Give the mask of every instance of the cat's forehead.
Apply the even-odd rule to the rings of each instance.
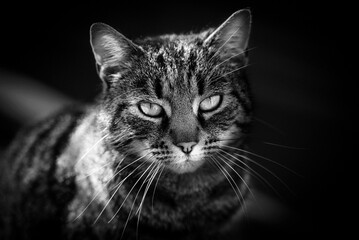
[[[158,79],[154,79],[161,87],[162,92],[164,96],[169,96],[174,97],[173,94],[177,93],[181,93],[182,97],[184,92],[192,93],[192,94],[196,92],[197,84],[197,80],[199,68],[199,62],[203,61],[203,54],[202,39],[197,37],[191,36],[166,35],[156,39],[152,39],[147,43],[146,48],[147,55],[150,65],[150,70]]]
[[[169,99],[174,103],[191,100],[192,101],[199,96],[204,95],[208,95],[215,91],[227,91],[229,84],[226,79],[222,79],[220,85],[217,84],[216,77],[222,73],[224,64],[217,66],[217,59],[212,57],[210,46],[204,44],[204,40],[209,33],[209,31],[204,34],[180,35],[163,35],[159,37],[142,39],[135,42],[142,48],[142,53],[146,53],[134,64],[137,66],[131,69],[131,82],[136,82],[138,86],[144,86],[139,88],[142,94],[145,93],[152,97]]]
[[[190,63],[191,61],[195,61],[201,53],[203,48],[201,42],[200,38],[172,36],[165,36],[155,40],[148,49],[150,60],[160,65],[168,64],[173,65],[173,64],[177,65],[186,64]]]

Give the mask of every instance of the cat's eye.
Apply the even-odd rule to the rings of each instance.
[[[208,112],[216,110],[220,105],[222,100],[222,96],[220,95],[214,95],[205,99],[200,103],[199,108],[202,112]]]
[[[147,116],[155,118],[161,117],[163,112],[163,108],[159,105],[154,103],[148,102],[142,102],[139,104],[139,108],[142,113]]]

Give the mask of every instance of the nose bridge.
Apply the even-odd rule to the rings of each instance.
[[[198,142],[198,126],[197,119],[193,112],[190,104],[185,104],[178,101],[177,107],[174,111],[171,118],[170,127],[170,134],[173,140],[174,144],[182,143],[187,142]]]

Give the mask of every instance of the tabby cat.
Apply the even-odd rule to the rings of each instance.
[[[250,31],[251,19],[250,10],[235,11],[221,26],[196,33],[164,35],[131,41],[109,26],[102,23],[93,24],[90,31],[90,39],[99,75],[103,83],[103,91],[93,104],[88,106],[73,106],[58,114],[19,133],[1,163],[0,239],[224,239],[232,230],[243,212],[249,189],[249,173],[246,161],[245,139],[251,119],[251,104],[245,71],[248,61],[246,53]]]

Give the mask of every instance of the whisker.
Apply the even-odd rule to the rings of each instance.
[[[151,183],[151,180],[154,175],[153,174],[157,169],[155,165],[157,164],[155,163],[149,173],[146,177],[142,184],[141,185],[140,189],[142,189],[142,185],[143,187],[145,183],[146,185],[146,186],[144,190],[144,192],[142,196],[142,198],[138,207],[135,213],[135,215],[138,215],[141,210],[142,205],[146,195],[147,189],[148,191],[149,183]]]
[[[137,219],[136,234],[136,238],[138,237],[138,233],[140,218],[141,213],[143,206],[144,200],[151,185],[154,179],[158,172],[161,167],[160,163],[157,163],[157,167],[153,172],[152,169],[149,175],[151,175],[144,191],[143,196],[141,200],[140,204],[135,214],[136,216],[136,213],[138,217]]]
[[[129,196],[133,190],[140,180],[146,173],[151,167],[154,162],[151,162],[151,163],[147,168],[137,180],[130,190],[120,206],[113,216],[108,222],[109,223],[114,219],[119,212],[122,207]]]
[[[253,197],[255,199],[253,192],[251,190],[248,185],[240,174],[238,174],[238,173],[232,166],[222,159],[222,160],[228,167],[234,171],[234,172],[240,179],[244,184],[249,191],[250,193]],[[228,160],[226,157],[220,154],[219,155],[221,156]],[[241,167],[241,169],[246,169],[242,167]],[[236,166],[238,166],[237,164]]]
[[[152,176],[149,178],[149,182],[147,184],[145,189],[144,194],[140,203],[138,210],[137,209],[136,214],[138,214],[140,210],[141,209],[144,202],[145,197],[149,188],[158,172],[159,172],[160,167],[161,169],[161,165],[162,164],[158,163],[157,164],[156,170],[155,168],[153,175],[151,171]]]
[[[243,137],[239,137],[237,138],[232,138],[218,139],[214,140],[217,142],[228,141],[234,140],[232,141],[241,140],[243,139]]]
[[[209,62],[213,61],[212,60],[220,51],[229,41],[240,29],[239,27],[237,30],[232,33],[229,37],[217,50],[208,61]]]
[[[282,135],[286,135],[285,132],[280,129],[276,127],[270,123],[264,120],[259,118],[259,117],[252,116],[253,119],[258,122],[276,131]]]
[[[209,79],[208,82],[209,80],[209,84],[215,81],[228,75],[240,70],[249,66],[253,64],[246,64],[233,70],[225,73],[222,75],[214,79]]]
[[[287,189],[288,190],[294,195],[296,195],[286,183],[277,175],[267,168],[255,161],[251,159],[246,156],[236,153],[232,153],[235,154],[237,156],[241,157],[254,164],[260,167],[269,173],[285,186]]]
[[[119,171],[120,172],[115,173],[104,185],[101,190],[98,190],[94,197],[92,199],[81,212],[73,221],[75,221],[83,215],[83,214],[88,208],[101,192],[104,188],[105,187],[121,172]]]
[[[81,217],[92,203],[94,201],[104,188],[105,187],[109,184],[107,183],[110,183],[111,180],[115,178],[114,177],[119,173],[115,173],[117,174],[113,174],[115,175],[111,177],[104,185],[101,189],[102,190],[98,190],[94,197],[92,199],[81,212],[73,221],[75,221]]]
[[[146,163],[144,162],[143,162],[138,166],[128,175],[122,180],[121,180],[119,184],[115,185],[117,186],[112,189],[116,188],[116,189],[109,199],[106,203],[102,210],[96,219],[95,218],[94,225],[97,222],[100,217],[107,207],[108,205],[116,194],[125,181],[139,168],[144,164]],[[120,170],[120,171],[115,174],[117,174],[123,169]],[[136,160],[137,162],[140,158],[137,160]],[[127,167],[130,165],[125,166]],[[146,156],[145,154],[144,156]]]
[[[89,149],[84,153],[86,154],[83,154],[75,164],[76,167],[77,165],[77,164],[85,158],[97,145],[107,137],[109,136],[109,132],[108,134],[106,134],[102,137]]]
[[[246,206],[244,197],[241,191],[236,182],[231,175],[226,169],[227,168],[223,167],[218,161],[218,164],[220,164],[222,168],[227,174],[227,175],[231,180],[235,186],[238,191],[238,193],[239,193],[242,200],[242,202],[240,200],[239,203],[244,203],[243,204],[243,210],[245,213],[247,208]],[[231,166],[227,164],[225,160],[224,161],[221,157],[218,159],[225,163],[233,169],[237,175],[239,174],[231,167]],[[248,188],[254,198],[255,200],[255,198],[253,194],[249,188],[247,184],[247,186]],[[242,179],[241,176],[240,179]],[[244,181],[243,179],[242,181]]]
[[[224,157],[229,161],[231,162],[240,168],[241,168],[244,170],[249,172],[254,177],[260,181],[264,182],[267,186],[268,186],[279,196],[281,196],[278,191],[274,188],[272,184],[271,184],[261,175],[247,164],[243,161],[237,157],[221,149],[219,150],[221,150],[235,160],[238,161],[245,166],[247,167],[245,168],[239,165],[235,162],[228,158],[222,155]],[[219,152],[218,154],[220,154]]]
[[[262,142],[265,144],[278,147],[289,149],[298,150],[308,150],[307,148],[297,147],[290,146],[274,143],[268,142],[264,141],[266,142]]]
[[[114,172],[117,172],[118,169],[121,165],[127,156],[127,154],[126,152],[121,160],[120,160],[115,169]]]
[[[153,205],[154,199],[156,188],[158,184],[160,178],[165,167],[164,165],[163,165],[158,177],[156,181],[152,195],[151,206],[152,206],[151,210],[152,208],[152,213],[153,211]]]
[[[303,178],[303,176],[297,173],[291,169],[273,160],[268,158],[252,152],[239,148],[226,145],[222,144],[221,146],[222,146],[236,150],[249,154],[250,154],[254,156],[268,161],[279,166],[296,175]]]
[[[253,48],[249,48],[240,52],[240,53],[234,55],[230,57],[218,64],[214,67],[213,66],[212,70],[218,67],[224,63],[230,60],[231,59],[236,57],[240,55],[250,51],[256,48],[257,47],[251,47]]]
[[[151,153],[148,153],[138,158],[125,166],[119,170],[116,174],[120,173],[121,172],[125,169],[137,162],[139,161],[150,154]],[[116,186],[115,184],[115,187],[110,190],[112,190],[117,187],[118,183]],[[141,163],[142,166],[145,162],[142,162],[144,163]],[[138,166],[134,169],[136,170],[138,167]],[[151,158],[154,156],[149,157]]]
[[[102,169],[103,169],[107,166],[112,164],[112,162],[109,162],[100,167],[92,171],[90,171],[92,172],[84,176],[78,178],[79,181],[80,179],[80,181],[85,179],[91,176],[96,173]]]
[[[128,131],[126,130],[125,130],[119,135],[112,135],[110,139],[115,142],[116,141],[118,141],[124,138],[125,137],[129,137]]]
[[[88,208],[105,187],[118,175],[121,171],[134,163],[140,160],[142,158],[139,158],[129,164],[124,168],[117,172],[108,180],[107,181],[104,185],[101,190],[98,191],[92,199],[87,205],[84,209],[73,221],[76,221]]]
[[[118,138],[112,139],[110,139],[112,145],[117,148],[121,148],[125,142],[131,139],[135,138],[135,136],[124,135]],[[126,137],[125,141],[119,141],[123,138]]]
[[[232,177],[229,174],[226,170],[216,159],[211,156],[210,158],[212,159],[218,168],[222,173],[225,177],[229,183],[232,188],[238,199],[239,203],[241,203],[242,201],[241,201],[241,198],[244,201],[244,199],[239,189],[238,189],[238,187]],[[239,191],[239,194],[241,195],[241,197],[239,197],[238,192],[236,191],[236,188],[237,188],[238,191]],[[236,188],[233,186],[233,184],[236,186]],[[231,180],[233,181],[233,184],[232,183]],[[230,180],[229,177],[232,179]]]
[[[137,198],[139,193],[141,190],[146,180],[150,174],[150,173],[148,173],[145,179],[142,183],[134,199],[129,213],[122,231],[121,238],[119,239],[122,239],[124,233],[130,218]],[[147,168],[138,179],[130,190],[120,207],[116,212],[114,216],[112,217],[108,223],[110,223],[118,213],[126,200],[140,180],[153,165],[155,163],[153,160]],[[153,168],[149,171],[151,172],[153,169]]]

